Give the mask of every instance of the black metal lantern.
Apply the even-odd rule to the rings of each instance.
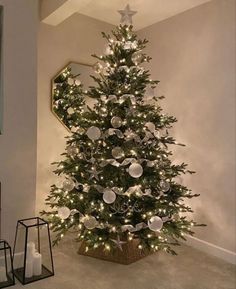
[[[54,268],[53,263],[51,242],[48,222],[38,217],[33,217],[35,218],[31,218],[20,220],[17,223],[15,239],[13,257],[14,276],[23,284],[27,284],[35,281],[49,277],[54,275]]]
[[[7,242],[3,240],[0,240],[0,288],[3,288],[14,285],[15,283],[13,271],[13,264],[11,248]]]

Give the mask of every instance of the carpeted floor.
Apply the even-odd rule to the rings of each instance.
[[[76,245],[72,242],[66,242],[54,250],[55,276],[33,283],[27,285],[26,289],[236,289],[236,266],[226,263],[219,259],[192,248],[184,245],[178,249],[179,256],[173,256],[162,252],[151,255],[137,262],[130,265],[121,265],[87,257],[76,254]],[[24,288],[17,280],[17,285],[13,288]]]

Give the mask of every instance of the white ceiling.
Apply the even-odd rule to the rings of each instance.
[[[116,10],[122,10],[128,4],[130,5],[131,9],[139,12],[133,16],[133,23],[135,30],[139,30],[150,25],[168,18],[187,10],[210,1],[211,0],[42,0],[42,21],[51,25],[57,25],[75,13],[79,13],[115,25],[119,24],[120,20],[120,15]]]

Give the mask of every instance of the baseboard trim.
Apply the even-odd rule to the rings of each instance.
[[[208,242],[197,238],[192,236],[187,236],[187,244],[198,249],[207,253],[213,255],[222,259],[232,264],[235,264],[236,266],[236,253],[223,248]]]

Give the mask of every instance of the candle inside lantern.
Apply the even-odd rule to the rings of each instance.
[[[42,255],[40,253],[36,253],[34,254],[33,265],[33,275],[38,276],[42,274]]]
[[[0,266],[0,282],[6,282],[7,280],[6,272],[6,268],[4,266]]]
[[[35,247],[35,243],[31,242],[30,242],[28,243],[27,244],[27,255],[26,264],[25,277],[28,278],[32,277],[33,276],[38,276],[42,274],[42,255],[36,251]]]
[[[31,260],[30,258],[26,260],[25,276],[27,278],[31,278],[33,275],[33,263],[32,258]]]

